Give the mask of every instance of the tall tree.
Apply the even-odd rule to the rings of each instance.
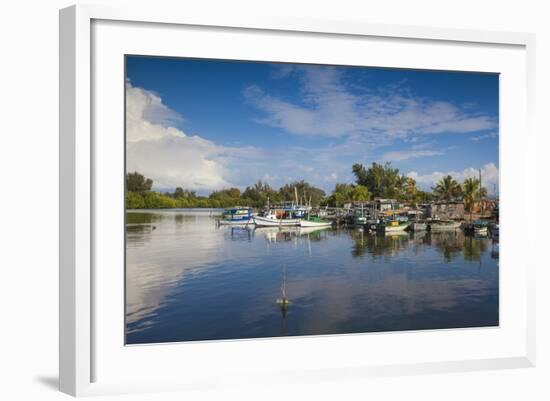
[[[479,179],[471,178],[467,178],[464,182],[462,186],[465,206],[467,210],[471,212],[476,201],[477,201],[488,195],[485,187],[480,187],[480,183]]]
[[[224,189],[219,191],[215,191],[210,194],[209,198],[214,199],[221,199],[228,198],[233,199],[240,198],[241,194],[239,189],[237,188],[231,188],[227,189]]]
[[[184,189],[180,187],[176,187],[173,197],[177,199],[181,199],[196,198],[196,193],[195,191],[185,190]]]
[[[356,183],[360,185],[369,186],[369,184],[367,181],[367,171],[363,165],[358,163],[357,163],[352,166],[352,171],[356,178]],[[380,166],[375,163],[373,163],[373,167],[376,166]],[[370,187],[371,191],[374,187]]]
[[[360,185],[356,185],[353,189],[351,196],[352,196],[352,200],[357,201],[366,201],[370,200],[372,194],[371,194],[366,186]]]
[[[356,185],[344,183],[337,183],[334,190],[331,195],[326,201],[331,206],[341,206],[346,203],[353,201],[366,201],[370,200],[372,195],[369,191],[367,187],[362,185]]]
[[[417,190],[415,195],[414,200],[416,202],[431,202],[433,199],[433,193],[420,190]]]
[[[352,184],[342,183],[336,183],[335,188],[332,193],[330,197],[328,197],[327,202],[330,206],[338,207],[352,200],[353,190],[354,192],[354,187]]]
[[[418,190],[416,183],[416,182],[417,181],[410,177],[404,177],[403,175],[404,179],[402,184],[402,188],[404,193],[404,197],[408,200],[416,200],[417,196]]]
[[[367,187],[374,197],[396,198],[402,196],[402,190],[406,177],[400,174],[399,169],[391,167],[391,163],[387,162],[384,165],[375,162],[367,169],[361,164],[354,164],[352,170],[356,178],[356,184]]]
[[[268,183],[260,181],[251,186],[246,187],[242,194],[242,197],[248,199],[252,200],[256,206],[263,206],[269,197],[270,202],[274,203],[279,201],[279,193],[272,188]]]
[[[449,174],[437,182],[436,186],[432,188],[432,189],[437,197],[442,200],[452,200],[457,198],[461,196],[462,192],[461,186]]]
[[[131,173],[126,173],[126,190],[132,192],[140,193],[144,193],[150,191],[154,182],[150,179],[146,178],[141,174],[137,172]]]
[[[291,201],[295,200],[295,196],[296,192],[300,201],[301,198],[303,203],[308,203],[311,198],[311,205],[319,205],[325,196],[324,190],[317,188],[303,180],[287,184],[279,189],[279,193],[282,200],[287,201]]]

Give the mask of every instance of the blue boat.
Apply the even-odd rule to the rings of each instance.
[[[253,224],[253,218],[254,216],[253,209],[248,207],[235,207],[233,208],[225,209],[222,214],[222,218],[219,222],[220,225],[238,225]]]

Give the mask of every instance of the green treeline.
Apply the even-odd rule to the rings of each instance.
[[[263,207],[269,199],[270,205],[295,200],[297,196],[300,203],[316,206],[328,206],[337,207],[353,201],[367,201],[377,197],[393,199],[403,202],[428,202],[434,200],[463,200],[468,210],[473,206],[474,202],[488,193],[485,188],[481,187],[478,179],[468,178],[461,185],[450,176],[443,177],[430,192],[419,190],[415,180],[402,174],[389,163],[383,164],[374,163],[367,168],[361,164],[354,164],[351,169],[357,181],[353,184],[347,183],[337,183],[332,193],[327,196],[324,191],[302,180],[287,184],[277,190],[261,180],[242,191],[237,188],[224,189],[212,192],[209,196],[198,196],[196,192],[178,187],[172,193],[168,192],[163,193],[152,191],[153,181],[136,172],[126,174],[126,197],[125,201],[127,209],[187,208],[225,208],[235,206]]]
[[[264,207],[269,197],[269,203],[274,204],[294,200],[297,193],[300,201],[304,203],[309,202],[313,205],[320,205],[325,198],[325,192],[321,189],[315,187],[303,180],[288,184],[276,190],[266,183],[259,181],[255,184],[246,188],[242,193],[239,188],[230,188],[212,192],[209,196],[198,196],[196,192],[177,187],[173,193],[166,192],[162,193],[152,191],[153,182],[139,173],[135,172],[126,174],[126,209],[159,208],[224,208],[236,206]]]

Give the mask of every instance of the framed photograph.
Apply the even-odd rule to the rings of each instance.
[[[529,202],[535,185],[534,134],[532,130],[534,36],[523,34],[284,19],[226,20],[220,17],[77,5],[60,12],[60,178],[61,182],[60,325],[60,390],[75,395],[204,388],[286,380],[315,380],[534,366],[534,254],[523,232],[534,229],[536,210]]]

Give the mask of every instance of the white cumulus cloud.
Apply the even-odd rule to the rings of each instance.
[[[185,188],[205,191],[227,187],[231,185],[225,178],[226,174],[226,169],[220,161],[226,150],[212,142],[196,136],[190,136],[173,126],[175,121],[181,120],[181,116],[163,104],[160,97],[149,91],[133,86],[128,82],[126,86],[126,135],[127,157],[127,172],[137,171],[153,180],[155,189],[174,188],[178,186]]]

